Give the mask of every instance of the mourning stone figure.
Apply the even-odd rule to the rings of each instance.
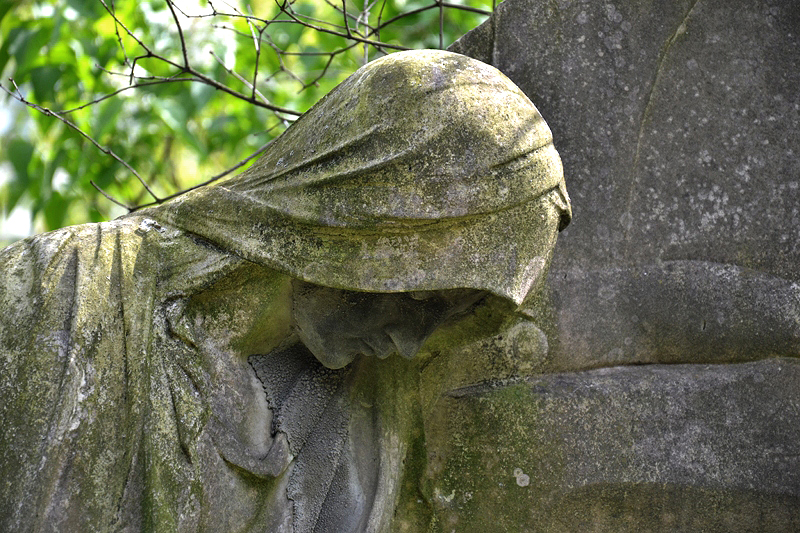
[[[571,220],[570,206],[551,132],[529,99],[497,69],[452,52],[418,51],[393,54],[362,67],[290,127],[246,173],[188,193],[171,202],[108,222],[71,227],[20,241],[0,253],[0,531],[212,531],[343,532],[418,530],[426,524],[429,493],[419,482],[420,473],[432,467],[423,427],[424,412],[454,385],[439,371],[447,348],[504,332],[535,350],[541,332],[518,310],[531,308],[544,278],[558,233]],[[481,368],[480,358],[458,364]]]

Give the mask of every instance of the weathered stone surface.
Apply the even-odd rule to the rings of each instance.
[[[520,303],[545,272],[558,230],[568,224],[571,213],[559,156],[553,147],[551,131],[529,99],[498,70],[463,56],[436,49],[391,54],[365,65],[327,95],[271,144],[260,160],[242,174],[191,192],[144,213],[162,222],[199,235],[256,263],[269,265],[310,283],[342,289],[381,292],[470,288],[486,290]],[[538,218],[544,213],[558,224]]]
[[[800,5],[790,0],[707,0],[658,3],[636,0],[605,3],[571,0],[544,3],[533,0],[509,0],[499,5],[494,18],[450,48],[496,65],[526,92],[539,108],[554,132],[576,210],[576,221],[562,240],[554,268],[584,270],[683,259],[735,264],[794,280],[800,279],[800,241],[796,236],[800,218],[800,158],[797,153],[800,142]]]
[[[554,275],[550,280],[555,328],[550,337],[552,350],[546,366],[548,372],[633,363],[720,363],[750,361],[772,356],[797,356],[800,351],[800,287],[797,283],[761,272],[729,265],[696,261],[666,261],[658,265],[583,271],[573,270],[564,275]]]
[[[800,336],[800,17],[800,5],[790,0],[707,0],[668,2],[630,0],[617,2],[505,0],[491,19],[450,48],[498,66],[532,98],[554,131],[576,217],[559,241],[544,301],[530,311],[547,339],[512,363],[528,380],[527,385],[465,390],[464,397],[446,399],[431,410],[425,431],[458,430],[459,422],[469,429],[439,451],[447,460],[431,456],[426,480],[431,501],[439,503],[439,530],[468,531],[470,520],[492,515],[508,529],[527,531],[787,531],[799,529],[800,481],[797,477],[798,407]],[[497,341],[482,343],[487,361],[507,360],[513,352]],[[456,362],[474,358],[479,351],[477,343],[454,353]],[[528,476],[525,489],[515,485],[515,467]],[[486,375],[501,386],[509,372],[491,372]],[[496,427],[496,436],[478,438],[479,427]],[[745,363],[737,364],[663,366],[659,363]],[[461,413],[456,423],[441,413]],[[626,368],[617,365],[648,364],[659,366]],[[466,385],[469,380],[453,378],[454,385]]]
[[[582,317],[580,308],[606,311],[603,321],[612,338],[616,329],[646,328],[612,292],[623,293],[608,274],[623,268],[660,270],[662,261],[697,261],[709,268],[704,284],[718,277],[715,270],[731,265],[791,283],[800,280],[800,155],[800,91],[799,5],[790,1],[715,1],[657,3],[633,1],[602,4],[567,0],[549,4],[510,0],[500,5],[494,18],[453,45],[453,49],[493,63],[510,76],[537,104],[556,134],[577,216],[560,243],[550,279],[560,304],[570,306],[570,319],[586,328],[598,318],[594,310]],[[716,292],[708,290],[704,316],[696,318],[713,324],[716,306],[727,306],[724,282]],[[687,310],[695,297],[690,290],[673,292],[671,299]],[[605,293],[575,291],[574,287],[588,283],[606,287]],[[573,344],[552,342],[565,356],[576,357]],[[609,346],[616,340],[594,337]],[[588,353],[590,366],[597,356]]]
[[[428,461],[421,485],[434,508],[434,531],[513,531],[558,532],[589,531],[680,531],[775,532],[794,531],[800,527],[800,442],[797,438],[797,422],[800,417],[800,362],[784,358],[737,365],[656,365],[608,368],[576,373],[540,375],[515,385],[495,387],[490,384],[457,389],[442,397],[425,424]]]

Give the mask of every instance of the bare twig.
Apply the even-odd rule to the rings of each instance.
[[[377,19],[377,27],[375,31],[375,33],[377,40],[380,40],[380,36],[381,22],[383,15],[384,10],[387,2],[387,0],[383,0]]]
[[[137,44],[150,54],[152,54],[148,47],[123,23],[119,19],[116,15],[114,10],[109,7],[104,0],[99,0],[105,9],[113,19],[115,22],[115,27],[117,25],[123,28],[128,35],[137,42]]]
[[[440,2],[437,0],[433,3],[416,9],[401,13],[376,26],[376,30],[379,30],[393,24],[402,19],[431,9],[436,9],[440,7]],[[441,7],[465,11],[483,15],[491,15],[491,12],[478,8],[445,2],[441,2]]]
[[[105,154],[112,157],[132,173],[155,200],[157,202],[162,201],[152,190],[146,182],[132,166],[125,161],[112,150],[103,146],[73,122],[45,107],[39,105],[26,99],[13,79],[8,79],[14,88],[14,92],[1,85],[0,86],[4,91],[17,100],[31,108],[47,116],[54,117],[78,133],[92,143],[98,149]],[[123,205],[118,202],[114,202]]]
[[[361,17],[354,15],[335,4],[330,0],[325,0],[325,3],[338,13],[344,15],[350,19],[358,24]],[[344,28],[341,26],[336,26],[340,29]],[[359,33],[359,35],[364,36],[364,34]],[[318,21],[321,22],[326,22],[324,21]]]
[[[65,110],[57,111],[51,111],[57,115],[66,115],[83,109],[113,97],[123,92],[144,87],[179,82],[192,82],[197,80],[190,78],[174,78],[137,83],[123,87],[117,90],[99,97],[93,100],[76,107]],[[101,68],[101,69],[110,74],[117,74]]]
[[[165,0],[167,5],[168,6],[173,17],[179,36],[184,63],[184,67],[188,72],[189,68],[189,60],[188,55],[187,48],[182,28],[180,22],[173,6],[172,0]]]
[[[99,192],[106,198],[113,203],[124,208],[130,212],[131,212],[136,208],[125,204],[117,200],[113,197],[107,193],[92,180],[90,180],[90,184]]]
[[[483,9],[463,5],[459,4],[455,4],[447,2],[440,2],[444,7],[454,9],[471,12],[478,14],[487,15],[487,16],[492,14],[492,11],[488,11]]]
[[[260,98],[265,102],[268,103],[268,101],[264,95],[259,91],[256,88],[253,84],[233,70],[227,66],[221,58],[211,49],[210,53],[213,58],[231,75],[246,86],[252,90],[253,94],[258,96]]]
[[[179,64],[162,55],[155,53],[142,41],[123,23],[118,19],[116,15],[103,0],[99,0],[108,13],[145,52],[135,58],[130,66],[129,85],[134,85],[135,80],[152,80],[154,77],[143,77],[135,75],[134,70],[137,62],[141,59],[155,59],[173,67],[177,70],[176,74],[168,79],[172,79],[183,74],[188,74],[193,81],[203,83],[251,104],[277,112],[297,116],[301,113],[291,109],[277,106],[239,92],[213,79],[191,66],[188,62],[188,56],[182,30],[179,30],[184,58],[184,65]],[[180,27],[175,10],[172,10],[176,23]],[[167,0],[171,6],[171,1]]]
[[[257,92],[257,83],[260,60],[261,53],[260,38],[262,34],[266,27],[259,29],[259,35],[257,38],[253,29],[253,25],[251,22],[249,25],[251,30],[254,42],[254,46],[256,51],[256,56],[253,74],[251,97],[254,98]]]
[[[119,26],[115,20],[115,33],[117,40],[119,46],[123,54],[124,62],[127,65],[129,62],[129,60],[123,41],[119,32]],[[113,0],[111,2],[111,9],[115,11]]]
[[[272,141],[269,141],[253,153],[235,165],[203,182],[182,190],[150,203],[138,205],[128,209],[132,212],[141,209],[158,205],[176,197],[214,182],[229,174],[247,164],[248,162],[262,154],[268,147]]]
[[[258,41],[266,40],[275,53],[280,64],[281,71],[301,83],[301,91],[313,85],[317,85],[319,80],[326,75],[336,55],[351,49],[355,45],[363,44],[366,55],[370,45],[383,54],[387,54],[385,48],[398,50],[407,48],[385,43],[380,40],[380,30],[405,18],[432,9],[438,9],[440,13],[440,47],[443,47],[443,14],[445,8],[462,10],[487,15],[491,12],[477,8],[435,0],[431,4],[402,13],[385,21],[382,20],[386,0],[382,2],[377,25],[373,26],[368,23],[369,11],[376,1],[370,3],[365,1],[365,10],[356,16],[346,10],[346,2],[342,0],[342,8],[330,0],[325,0],[326,4],[342,16],[345,26],[339,25],[295,12],[290,1],[275,2],[281,12],[290,18],[287,20],[278,19],[279,14],[268,21],[252,15],[245,15],[232,6],[233,13],[224,13],[217,10],[210,1],[213,14],[185,15],[189,17],[205,17],[217,15],[232,18],[242,18],[250,24],[260,21],[266,24],[259,29]],[[353,42],[349,45],[329,52],[289,52],[277,46],[266,32],[269,25],[278,22],[300,24],[314,31],[322,31]],[[328,55],[328,60],[320,75],[307,82],[297,77],[283,62],[282,56],[296,56],[315,55],[319,56]],[[231,31],[243,37],[251,38],[254,34],[246,34],[233,28],[218,26]],[[355,28],[349,24],[348,19],[356,22]],[[368,31],[361,31],[360,26],[364,27]],[[374,35],[378,40],[370,39]]]
[[[361,43],[397,50],[411,50],[408,47],[381,42],[357,36],[352,33],[343,33],[318,26],[300,19],[292,10],[284,8],[286,2],[280,6],[287,15],[299,24],[316,31],[333,35],[349,39]]]
[[[331,54],[322,71],[318,76],[309,82],[305,82],[301,90],[303,90],[313,85],[317,85],[318,81],[323,78],[326,74],[336,56],[335,54]]]
[[[346,26],[339,25],[335,23],[322,19],[299,13],[293,10],[290,3],[286,4],[286,9],[291,10],[293,14],[297,17],[310,22],[325,25],[331,28],[338,30],[345,30]],[[296,21],[289,19],[291,20],[285,20],[283,21],[292,23]],[[341,13],[340,8],[334,8],[337,12]]]
[[[345,28],[346,33],[348,37],[351,37],[352,33],[349,27],[348,18],[348,14],[346,8],[346,0],[342,0],[342,10]]]
[[[442,49],[444,48],[443,43],[443,35],[444,31],[443,27],[444,23],[444,8],[442,0],[436,0],[439,8],[439,48]]]

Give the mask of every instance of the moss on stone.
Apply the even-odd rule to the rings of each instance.
[[[539,409],[535,398],[524,384],[493,389],[489,388],[479,394],[443,396],[426,423],[429,465],[423,485],[435,512],[430,531],[524,531],[535,521],[531,515],[549,495],[531,480],[550,474],[542,471],[541,455],[558,453],[558,448],[544,436],[530,430],[539,420]]]

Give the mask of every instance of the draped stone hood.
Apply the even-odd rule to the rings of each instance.
[[[531,101],[500,71],[481,62],[451,52],[426,50],[395,53],[367,64],[331,92],[272,143],[263,156],[245,173],[191,192],[166,205],[148,210],[146,215],[198,235],[242,257],[312,283],[344,289],[385,292],[469,288],[487,290],[520,304],[546,267],[557,229],[541,222],[544,197],[558,205],[561,229],[570,221],[571,213],[560,161],[549,128]]]

